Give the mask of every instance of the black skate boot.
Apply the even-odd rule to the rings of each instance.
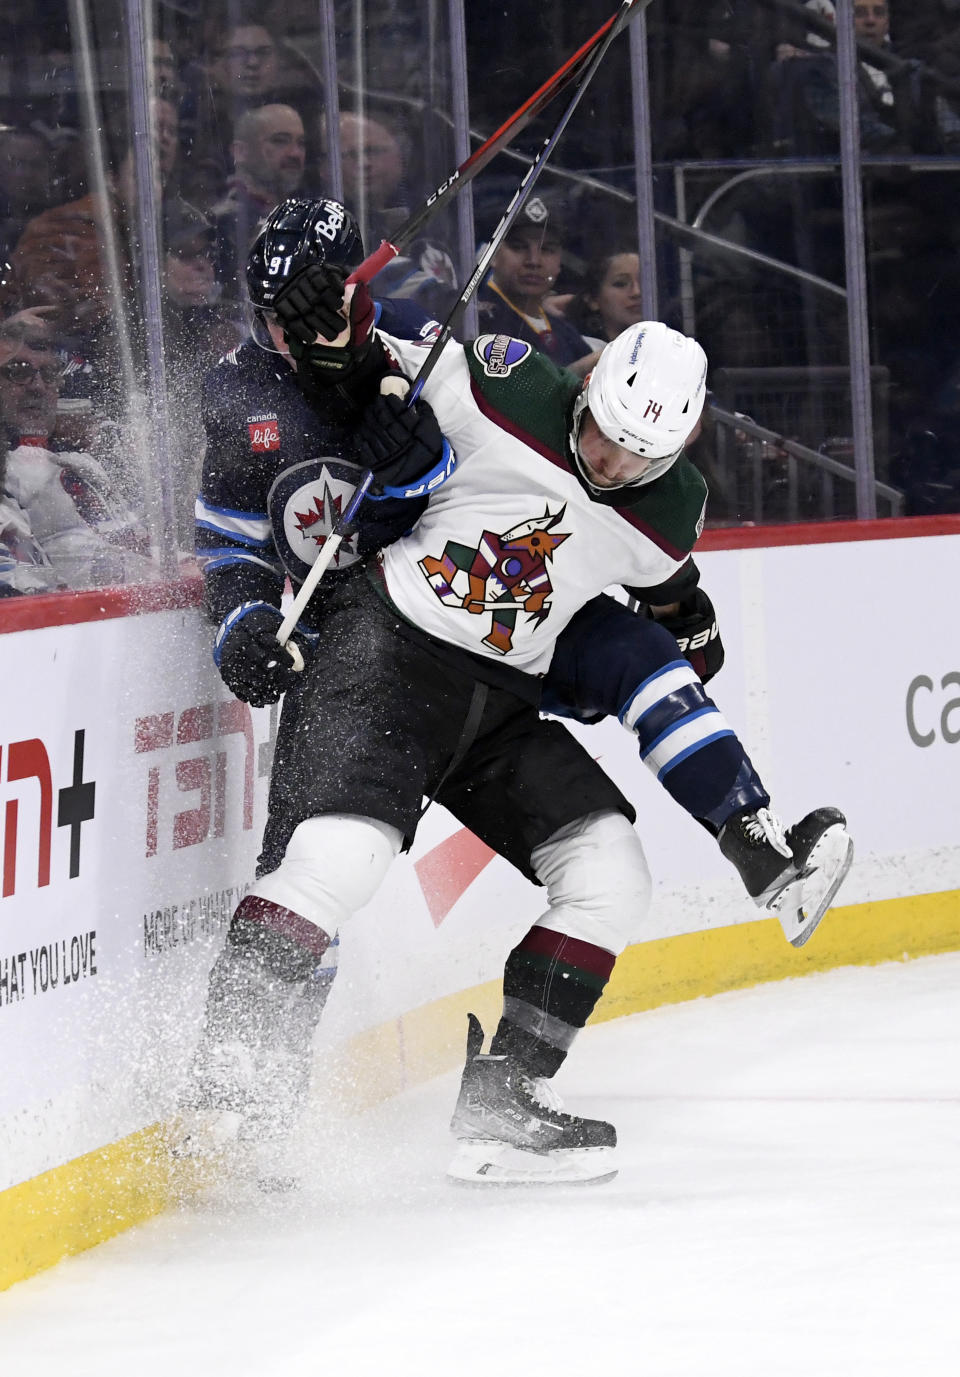
[[[565,1114],[555,1091],[547,1081],[529,1076],[511,1058],[481,1054],[483,1031],[475,1015],[468,1015],[467,1057],[458,1100],[450,1126],[459,1146],[447,1174],[454,1180],[475,1184],[596,1183],[612,1179],[617,1174],[611,1158],[617,1141],[615,1127],[605,1122]]]
[[[778,816],[766,808],[733,816],[722,828],[718,838],[721,851],[738,871],[746,888],[758,906],[778,918],[789,942],[798,948],[806,943],[822,920],[852,863],[853,846],[843,813],[833,807],[817,808],[785,833]]]

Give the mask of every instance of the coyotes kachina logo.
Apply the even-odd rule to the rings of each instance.
[[[550,613],[549,597],[553,591],[548,568],[556,550],[571,534],[555,531],[565,513],[565,506],[553,514],[547,506],[543,516],[525,521],[499,535],[485,529],[476,548],[448,540],[440,557],[426,556],[418,565],[441,603],[478,615],[491,612],[491,629],[481,640],[500,655],[507,655],[513,647],[512,638],[520,611],[531,617],[538,626]]]

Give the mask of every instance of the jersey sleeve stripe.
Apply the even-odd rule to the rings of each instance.
[[[271,531],[269,518],[266,513],[241,512],[212,506],[198,497],[195,506],[195,516],[197,525],[227,535],[251,545],[266,546],[271,542]]]
[[[658,780],[662,780],[670,771],[689,757],[710,744],[724,737],[734,737],[735,734],[731,728],[725,727],[699,739],[678,751],[672,756],[656,771]],[[654,763],[652,760],[647,762],[652,768]]]
[[[635,730],[641,717],[662,700],[674,693],[683,686],[699,682],[698,677],[687,660],[677,660],[669,663],[641,683],[621,709],[619,716],[621,723],[629,729]]]
[[[196,554],[197,562],[203,572],[207,572],[230,565],[248,564],[267,569],[272,575],[279,575],[282,571],[279,561],[269,562],[255,555],[236,548],[221,548],[217,549],[197,549]]]

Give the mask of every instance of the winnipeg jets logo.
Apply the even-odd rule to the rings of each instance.
[[[513,648],[513,636],[519,612],[528,615],[537,627],[549,616],[552,587],[548,567],[558,547],[572,534],[555,530],[565,515],[565,506],[551,514],[548,505],[541,517],[526,520],[499,535],[485,529],[476,548],[448,541],[440,557],[427,556],[418,563],[440,602],[476,615],[491,612],[491,628],[482,643],[503,656]]]
[[[317,481],[300,490],[288,501],[284,521],[291,545],[306,563],[311,564],[336,527],[344,506],[344,492],[339,484],[340,491],[334,493],[325,470],[322,489]],[[344,538],[334,557],[333,566],[339,567],[353,562],[356,557],[355,538],[351,535]],[[294,532],[300,537],[300,549],[296,546]],[[301,498],[309,498],[301,510]],[[316,549],[312,555],[308,552],[312,544]]]
[[[321,549],[341,514],[343,503],[342,496],[335,496],[326,482],[321,495],[314,494],[311,508],[306,512],[294,511],[294,519],[296,528],[305,541],[312,539]]]
[[[335,528],[359,481],[360,471],[353,465],[331,457],[305,461],[283,472],[272,487],[268,499],[268,506],[278,550],[288,571],[301,581]],[[357,560],[356,537],[351,535],[344,538],[334,557],[333,568],[345,568]]]

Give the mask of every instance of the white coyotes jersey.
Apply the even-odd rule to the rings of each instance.
[[[423,391],[458,458],[454,473],[431,495],[429,507],[409,533],[385,549],[380,558],[389,597],[406,619],[429,634],[469,651],[504,661],[529,674],[546,673],[556,640],[578,608],[613,584],[653,586],[671,577],[685,560],[665,552],[615,508],[592,501],[568,466],[534,448],[478,406],[462,345],[448,344]],[[414,378],[427,352],[426,346],[383,336],[407,375]],[[468,347],[479,350],[487,336]]]

